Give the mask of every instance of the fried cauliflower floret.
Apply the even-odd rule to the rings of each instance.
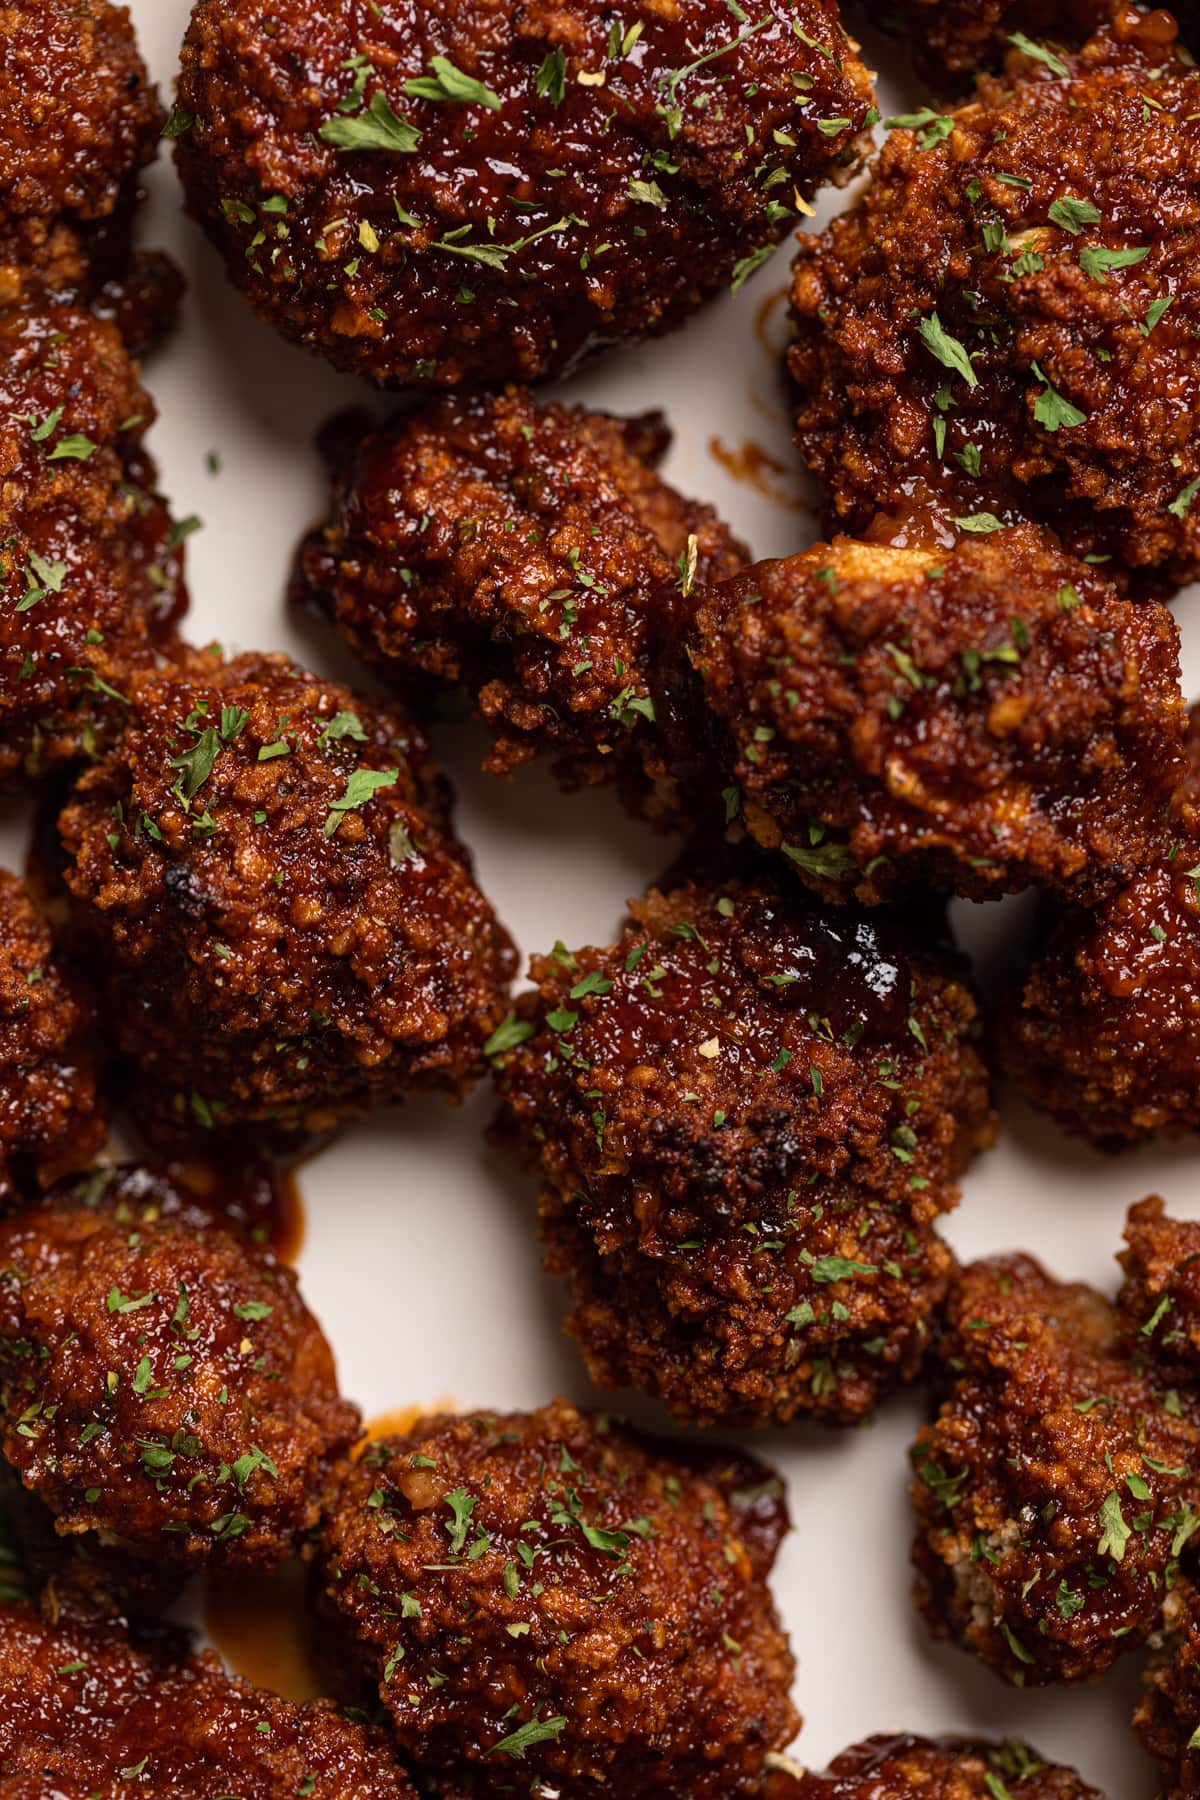
[[[482,1045],[503,1017],[513,955],[507,937],[471,877],[467,855],[451,834],[424,740],[400,713],[310,674],[280,656],[245,655],[225,664],[203,658],[188,671],[135,685],[122,740],[79,784],[59,823],[78,944],[100,976],[113,1043],[135,1068],[134,1105],[154,1121],[214,1128],[256,1120],[314,1130],[421,1089],[460,1097],[480,1062]]]
[[[995,1800],[1002,1795],[1011,1800],[1103,1800],[1103,1796],[1070,1770],[1049,1764],[1027,1745],[1015,1742],[992,1744],[949,1738],[933,1740],[904,1735],[871,1737],[838,1755],[825,1773],[807,1772],[795,1787],[795,1800],[929,1800]]]
[[[1163,19],[1127,10],[1075,55],[1015,58],[1006,81],[983,81],[975,98],[935,125],[891,132],[861,201],[820,236],[800,239],[794,273],[795,340],[788,361],[800,393],[797,442],[827,489],[829,521],[864,536],[879,513],[942,541],[1025,517],[1052,526],[1072,553],[1110,558],[1110,572],[1139,591],[1171,589],[1200,573],[1200,444],[1193,428],[1200,394],[1200,74],[1177,50]]]
[[[298,1292],[295,1275],[263,1247],[164,1207],[157,1196],[139,1208],[129,1181],[102,1181],[64,1189],[0,1223],[0,1419],[3,1453],[23,1485],[53,1512],[58,1530],[181,1568],[272,1565],[318,1522],[321,1477],[358,1436],[358,1413],[338,1395],[332,1352]]]
[[[132,254],[131,232],[141,172],[155,157],[164,116],[138,51],[127,7],[100,0],[4,0],[0,8],[0,306],[40,298],[94,305],[118,317],[132,345],[142,348],[168,324],[182,291],[180,277],[164,256]]]
[[[1187,763],[1173,802],[1174,819],[1158,857],[1092,911],[1049,904],[1044,910],[1024,979],[1002,1017],[1000,1047],[1003,1064],[1033,1105],[1053,1115],[1068,1130],[1111,1148],[1160,1133],[1177,1135],[1200,1125],[1200,710],[1193,709],[1186,747]]]
[[[23,1604],[0,1607],[0,1800],[41,1800],[48,1795],[94,1800],[125,1800],[140,1787],[158,1796],[185,1795],[195,1800],[293,1800],[297,1794],[320,1800],[415,1800],[415,1790],[396,1762],[382,1732],[345,1720],[329,1700],[297,1705],[227,1675],[214,1654],[178,1659],[170,1642],[136,1647],[112,1627],[83,1624],[48,1626]]]
[[[686,652],[727,735],[726,759],[746,826],[759,842],[786,855],[804,879],[831,899],[852,892],[869,904],[911,884],[941,886],[978,900],[1036,883],[1091,898],[1147,862],[1161,843],[1164,809],[1181,768],[1184,710],[1179,684],[1178,629],[1163,606],[1125,601],[1097,571],[1061,553],[1046,533],[1024,526],[960,544],[948,553],[837,540],[796,556],[758,565],[710,592],[699,605]]]
[[[660,414],[628,419],[552,404],[536,407],[526,391],[511,389],[501,396],[446,400],[346,445],[335,461],[332,517],[302,546],[295,592],[331,615],[344,639],[410,699],[427,701],[433,684],[463,683],[496,740],[487,766],[504,775],[545,747],[571,785],[618,780],[654,815],[673,816],[679,804],[655,728],[655,669],[671,614],[656,591],[669,584],[719,581],[742,568],[747,554],[708,506],[686,500],[655,473],[671,437]]]
[[[1009,1681],[1023,1686],[1092,1680],[1161,1627],[1164,1607],[1200,1519],[1200,1423],[1121,1350],[1113,1308],[1097,1291],[1057,1281],[1029,1256],[1015,1255],[978,1262],[955,1274],[935,1359],[947,1394],[933,1423],[922,1430],[913,1449],[917,1602],[935,1636],[955,1639]]]
[[[11,1200],[15,1192],[50,1182],[86,1163],[105,1140],[104,1108],[98,1095],[91,1044],[92,1022],[89,1006],[59,965],[48,930],[16,876],[0,869],[0,1201]]]
[[[115,327],[70,308],[0,309],[0,784],[12,786],[105,748],[119,730],[127,710],[124,694],[131,672],[153,668],[174,642],[174,623],[186,603],[181,574],[181,552],[165,505],[155,492],[156,472],[142,444],[156,413]]]
[[[178,105],[189,121],[175,148],[191,211],[222,253],[231,277],[261,314],[286,335],[346,369],[391,386],[494,386],[561,373],[591,349],[666,329],[764,259],[823,181],[847,176],[858,165],[873,88],[831,0],[751,0],[735,18],[721,0],[692,0],[685,10],[636,0],[619,23],[598,0],[533,0],[521,7],[362,8],[352,1],[263,13],[259,0],[198,0],[183,49]]]
[[[1200,1368],[1200,1222],[1168,1217],[1163,1200],[1153,1195],[1131,1208],[1125,1233],[1126,1247],[1119,1257],[1125,1278],[1117,1299],[1117,1312],[1122,1341],[1128,1354],[1149,1361],[1160,1378],[1185,1387],[1193,1383]]]
[[[540,1784],[580,1799],[619,1791],[627,1800],[682,1792],[701,1800],[762,1793],[764,1757],[784,1746],[799,1723],[787,1697],[794,1666],[765,1581],[787,1523],[781,1485],[761,1463],[706,1448],[687,1462],[561,1400],[531,1414],[440,1416],[420,1420],[409,1435],[375,1441],[334,1488],[318,1555],[322,1604],[352,1636],[360,1662],[376,1681],[402,1751],[457,1794],[524,1795]]]
[[[893,924],[849,911],[823,912],[802,895],[757,879],[650,892],[614,945],[534,958],[535,991],[522,997],[496,1060],[502,1134],[541,1178],[540,1217],[549,1270],[567,1279],[575,1305],[568,1329],[581,1343],[592,1376],[602,1387],[635,1386],[692,1423],[783,1423],[800,1412],[843,1423],[869,1414],[880,1392],[916,1374],[951,1261],[933,1222],[956,1202],[955,1176],[993,1132],[986,1074],[974,1044],[976,1007],[955,957],[921,948]]]

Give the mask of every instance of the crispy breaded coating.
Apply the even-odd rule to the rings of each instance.
[[[1001,1017],[1001,1062],[1033,1105],[1052,1114],[1064,1128],[1108,1147],[1137,1142],[1159,1131],[1175,1136],[1200,1124],[1200,713],[1193,708],[1185,750],[1187,759],[1160,854],[1142,871],[1090,912],[1071,906],[1046,905],[1026,969]]]
[[[756,565],[702,598],[686,647],[709,705],[726,726],[725,762],[738,791],[724,800],[764,847],[781,850],[804,880],[830,899],[854,895],[870,904],[910,885],[943,887],[979,900],[1037,883],[1091,900],[1148,862],[1160,846],[1165,807],[1182,767],[1184,708],[1179,684],[1178,629],[1164,607],[1123,601],[1102,574],[1061,552],[1048,533],[1020,526],[943,551],[859,543],[844,538],[783,560]]]
[[[43,1800],[50,1794],[72,1800],[124,1800],[137,1791],[203,1800],[293,1800],[298,1794],[321,1800],[414,1800],[415,1791],[378,1729],[351,1723],[327,1700],[297,1705],[227,1675],[212,1652],[178,1661],[169,1645],[136,1647],[111,1627],[69,1624],[55,1628],[42,1623],[27,1605],[0,1607],[0,1800]]]
[[[139,681],[131,691],[127,728],[118,746],[81,780],[59,823],[78,944],[100,977],[113,1044],[137,1071],[131,1097],[138,1111],[162,1124],[207,1129],[253,1121],[312,1131],[422,1089],[459,1098],[482,1063],[481,1046],[502,1019],[514,960],[509,940],[471,877],[468,855],[449,832],[444,794],[422,735],[398,710],[360,697],[279,657],[247,654],[224,665],[209,656],[174,676]]]
[[[0,869],[0,1201],[11,1201],[15,1193],[48,1183],[88,1162],[106,1136],[105,1110],[98,1094],[93,1052],[91,1008],[75,984],[66,976],[54,951],[49,930],[16,876]]]
[[[797,334],[788,362],[799,391],[796,441],[826,488],[828,520],[853,535],[897,528],[944,543],[1026,517],[1052,526],[1072,553],[1110,558],[1109,573],[1138,591],[1168,591],[1200,573],[1200,443],[1193,428],[1200,395],[1200,74],[1176,48],[1162,15],[1126,10],[1077,54],[1013,57],[1006,80],[983,80],[974,99],[931,123],[889,134],[862,200],[823,234],[799,239],[792,296]]]
[[[878,1735],[839,1754],[825,1773],[808,1772],[795,1787],[795,1800],[1000,1800],[1103,1800],[1103,1796],[1070,1770],[1049,1764],[1023,1743],[988,1744],[951,1738],[932,1740],[906,1735]]]
[[[67,1187],[0,1223],[0,1424],[4,1456],[25,1487],[52,1511],[57,1530],[178,1568],[269,1566],[288,1554],[318,1521],[321,1477],[358,1436],[359,1413],[339,1396],[330,1346],[300,1296],[295,1276],[267,1250],[213,1224],[204,1229],[186,1207],[164,1208],[157,1193],[139,1206],[132,1183],[101,1176],[92,1183]]]
[[[913,1449],[917,1602],[935,1636],[955,1639],[1009,1681],[1022,1686],[1092,1680],[1161,1627],[1164,1607],[1200,1521],[1200,1420],[1149,1371],[1122,1353],[1114,1310],[1096,1290],[1055,1280],[1028,1255],[1013,1255],[981,1261],[959,1271],[952,1280],[934,1362],[946,1395],[934,1422],[922,1430]]]
[[[143,443],[156,412],[115,327],[73,309],[54,307],[0,310],[0,784],[12,786],[104,750],[125,721],[127,681],[135,670],[153,669],[175,642],[175,622],[185,606],[181,548],[165,504],[156,493],[156,472]]]
[[[230,277],[278,330],[346,369],[395,387],[495,386],[563,372],[594,348],[670,328],[712,294],[758,267],[823,181],[847,176],[859,163],[873,88],[832,0],[751,0],[734,16],[721,0],[693,0],[684,11],[636,0],[618,22],[600,0],[530,0],[517,10],[481,5],[370,9],[346,0],[319,9],[262,9],[257,0],[198,0],[183,49],[176,154],[191,210],[223,254]]]
[[[437,1416],[420,1420],[407,1436],[379,1439],[335,1483],[319,1550],[319,1577],[324,1608],[352,1635],[358,1659],[375,1680],[403,1752],[456,1794],[525,1795],[540,1783],[578,1799],[619,1792],[625,1800],[670,1794],[710,1800],[761,1794],[765,1755],[784,1746],[799,1723],[787,1697],[794,1664],[765,1582],[787,1522],[781,1483],[760,1462],[707,1447],[685,1458],[560,1400],[532,1414]]]
[[[916,1375],[952,1259],[933,1225],[957,1200],[956,1175],[994,1132],[986,1073],[975,1045],[977,1008],[954,955],[922,946],[890,919],[827,911],[765,879],[690,884],[640,900],[615,945],[534,958],[535,991],[521,997],[496,1061],[502,1133],[542,1181],[540,1216],[549,1270],[567,1279],[575,1306],[569,1326],[600,1386],[636,1386],[691,1423],[783,1423],[801,1412],[842,1423],[867,1415],[881,1392]]]
[[[90,305],[118,314],[132,347],[143,348],[169,324],[181,293],[181,278],[164,256],[133,254],[131,232],[141,172],[155,157],[164,116],[140,56],[127,7],[100,0],[4,0],[0,7],[0,305],[54,301]]]
[[[500,396],[442,400],[386,429],[343,442],[335,459],[332,516],[301,547],[294,592],[331,615],[345,640],[410,700],[425,704],[441,684],[463,684],[496,739],[487,767],[504,775],[545,747],[570,785],[616,780],[643,812],[670,820],[681,804],[656,728],[655,671],[672,625],[670,604],[655,591],[671,585],[718,581],[740,570],[748,554],[709,507],[685,499],[655,473],[671,437],[659,413],[629,419],[553,404],[536,406],[524,390],[510,389]]]

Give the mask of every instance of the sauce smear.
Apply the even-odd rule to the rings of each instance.
[[[775,316],[789,297],[789,288],[785,286],[771,292],[765,296],[756,309],[754,323],[755,334],[761,346],[773,361],[784,355],[790,333],[786,313],[781,316],[778,329],[775,324]]]
[[[804,510],[805,502],[799,493],[792,491],[793,480],[799,473],[753,440],[746,440],[739,446],[729,446],[720,438],[715,436],[709,440],[708,451],[733,479],[751,487],[764,498],[792,510]]]

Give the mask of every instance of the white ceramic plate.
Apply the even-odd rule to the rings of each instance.
[[[419,1103],[349,1130],[301,1172],[308,1229],[299,1265],[305,1293],[335,1346],[343,1387],[370,1415],[409,1405],[531,1407],[561,1391],[582,1402],[595,1398],[575,1350],[560,1337],[561,1295],[542,1272],[533,1226],[533,1189],[485,1145],[491,1097],[485,1089],[463,1111]],[[1080,1770],[1114,1800],[1150,1800],[1156,1777],[1126,1729],[1138,1689],[1134,1656],[1097,1690],[1013,1692],[958,1650],[930,1646],[910,1607],[906,1449],[922,1410],[918,1395],[890,1402],[870,1428],[836,1433],[798,1427],[753,1440],[787,1475],[794,1526],[777,1567],[775,1589],[799,1659],[796,1700],[807,1721],[797,1749],[815,1767],[857,1738],[882,1729],[1019,1735]],[[282,648],[362,686],[362,676],[330,634],[287,617],[282,594],[294,543],[323,507],[323,477],[310,440],[332,410],[378,397],[283,344],[236,296],[197,230],[183,219],[175,176],[166,157],[155,171],[144,240],[173,250],[190,279],[181,331],[145,371],[161,415],[150,441],[177,518],[197,513],[206,527],[189,542],[190,637],[245,648]],[[673,338],[603,360],[568,392],[618,412],[663,407],[677,435],[666,472],[681,489],[712,501],[761,557],[803,549],[817,536],[806,479],[791,451],[778,353],[785,328],[786,248],[738,296],[722,299]],[[540,768],[505,786],[479,772],[483,738],[469,726],[439,732],[438,748],[459,792],[458,826],[475,853],[480,881],[524,951],[610,940],[624,904],[665,867],[671,847],[625,819],[609,795],[563,797]],[[974,1167],[946,1233],[962,1256],[1026,1247],[1057,1272],[1112,1288],[1125,1207],[1148,1192],[1162,1191],[1178,1214],[1200,1215],[1200,1151],[1187,1145],[1107,1159],[1068,1141],[1014,1100],[1006,1101],[1001,1145]],[[168,96],[191,0],[131,0],[143,52]],[[729,474],[711,447],[715,438],[735,454],[753,445],[779,460],[778,499]],[[882,71],[884,111],[907,111],[922,97],[894,46],[872,38],[867,48]],[[1014,906],[955,908],[962,939],[982,956],[1014,923]],[[1200,590],[1176,605],[1190,653],[1189,692],[1200,688]],[[13,867],[24,859],[23,818],[7,813],[0,848]],[[646,1403],[618,1398],[635,1417],[663,1423]]]

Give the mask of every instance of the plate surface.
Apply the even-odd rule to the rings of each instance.
[[[343,1388],[371,1415],[411,1405],[530,1407],[561,1391],[583,1402],[595,1397],[573,1348],[560,1338],[561,1296],[542,1272],[532,1224],[534,1190],[485,1145],[490,1098],[484,1090],[463,1111],[417,1104],[349,1130],[300,1173],[308,1226],[299,1266],[305,1292],[336,1348]],[[797,1428],[753,1440],[786,1474],[795,1528],[781,1555],[774,1586],[799,1659],[796,1700],[807,1721],[798,1749],[815,1767],[856,1738],[881,1729],[1019,1735],[1078,1768],[1114,1800],[1151,1800],[1155,1776],[1126,1731],[1138,1684],[1131,1665],[1096,1690],[1023,1694],[1007,1689],[962,1653],[929,1645],[909,1605],[906,1448],[922,1410],[918,1396],[894,1400],[870,1428],[839,1433]],[[187,270],[190,288],[181,331],[145,371],[161,415],[150,440],[177,517],[198,514],[206,527],[189,541],[190,637],[242,648],[282,648],[362,686],[362,677],[331,636],[287,617],[282,590],[295,541],[322,509],[322,474],[310,440],[331,411],[378,397],[286,346],[254,319],[181,209],[178,185],[166,159],[154,172],[145,241],[170,247]],[[791,451],[778,354],[785,330],[786,248],[744,289],[663,342],[607,357],[567,392],[618,412],[663,407],[677,435],[666,471],[679,488],[712,501],[761,557],[803,549],[817,536],[806,479]],[[609,796],[562,797],[540,768],[505,786],[479,773],[483,738],[470,726],[439,731],[438,748],[459,792],[458,826],[475,853],[480,881],[526,954],[554,943],[609,942],[625,901],[665,868],[671,846],[625,819]],[[1178,1214],[1200,1216],[1200,1150],[1185,1145],[1107,1159],[1071,1143],[1010,1098],[999,1147],[975,1165],[946,1233],[962,1256],[1026,1247],[1057,1272],[1110,1289],[1126,1205],[1159,1190]],[[169,95],[190,0],[131,0],[143,51],[165,95]],[[992,945],[1021,924],[1023,904],[955,909],[959,933],[985,966]],[[872,38],[869,59],[881,70],[884,111],[910,110],[922,97],[893,45]],[[1185,631],[1185,686],[1200,689],[1200,591],[1193,589],[1175,607]],[[12,867],[24,857],[23,818],[6,813],[0,846]],[[760,450],[782,466],[745,479]],[[653,1421],[654,1408],[628,1400],[633,1416]]]

